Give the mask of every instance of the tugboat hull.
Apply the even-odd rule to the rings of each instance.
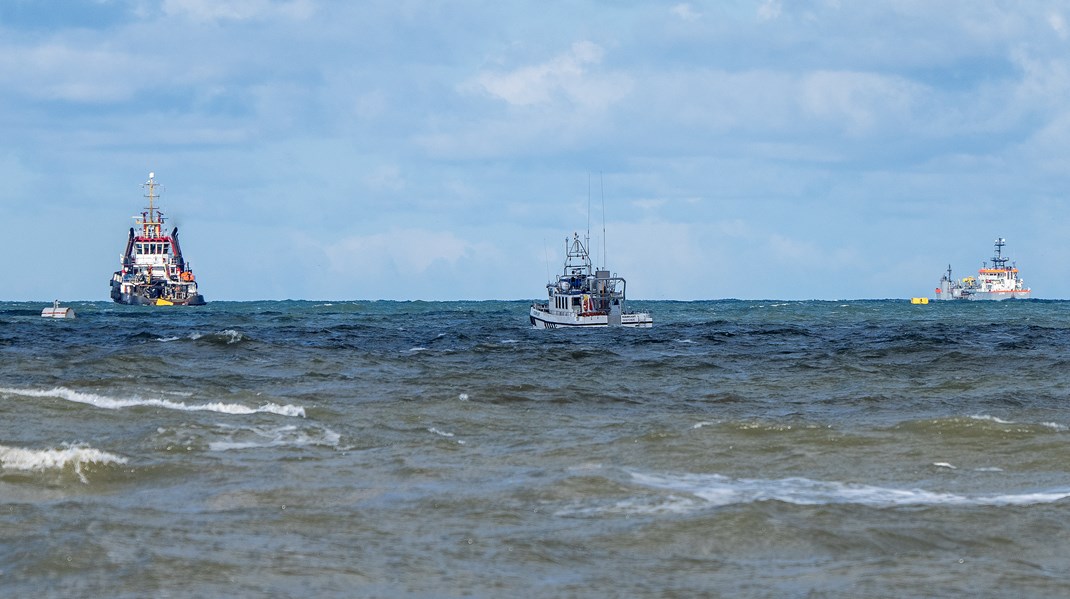
[[[149,305],[153,306],[162,305],[171,305],[194,306],[206,305],[206,301],[203,295],[198,293],[189,295],[188,297],[181,299],[166,299],[162,296],[168,295],[157,292],[156,294],[144,292],[125,293],[121,291],[121,286],[116,284],[113,280],[111,290],[111,298],[116,303],[127,305]],[[155,290],[157,288],[149,288]]]

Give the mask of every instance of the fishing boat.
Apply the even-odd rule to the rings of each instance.
[[[177,226],[167,235],[164,228],[164,215],[156,205],[158,183],[150,171],[148,181],[141,185],[147,189],[148,207],[139,216],[135,216],[135,227],[130,228],[125,251],[120,257],[121,269],[114,273],[110,282],[112,300],[120,304],[165,306],[180,305],[206,305],[204,297],[199,293],[196,279],[190,266],[184,259],[179,243]]]
[[[995,243],[995,255],[990,266],[986,261],[976,276],[969,276],[957,281],[953,278],[950,264],[941,279],[940,286],[936,288],[936,298],[940,300],[986,300],[1029,299],[1031,291],[1021,278],[1015,263],[1007,264],[1010,260],[1001,253],[1006,244],[1005,238],[996,238]]]
[[[572,239],[565,237],[566,255],[563,273],[547,284],[548,301],[544,303],[534,302],[530,309],[530,322],[534,328],[547,329],[578,327],[600,327],[617,326],[639,328],[650,328],[653,323],[652,315],[645,312],[629,312],[626,307],[626,282],[624,278],[612,275],[604,268],[594,269],[588,252],[589,236],[585,241],[580,239],[578,233],[574,233]]]

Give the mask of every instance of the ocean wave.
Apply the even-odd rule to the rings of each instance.
[[[193,333],[183,336],[160,336],[152,333],[142,332],[131,336],[130,339],[149,339],[161,342],[167,343],[179,341],[198,341],[205,343],[224,345],[231,345],[249,340],[249,337],[238,331],[231,329],[226,329],[213,333]]]
[[[72,402],[90,405],[100,408],[114,410],[134,407],[147,406],[182,411],[206,411],[237,415],[244,415],[258,413],[269,413],[291,417],[305,417],[305,411],[303,407],[291,405],[281,405],[270,402],[254,408],[239,404],[217,402],[201,404],[190,404],[162,399],[146,399],[135,397],[128,399],[119,399],[88,393],[84,393],[61,387],[57,387],[50,390],[0,388],[0,395],[46,398],[57,398]]]
[[[5,470],[32,471],[61,470],[69,466],[73,466],[75,472],[83,483],[88,484],[88,480],[82,471],[82,465],[87,463],[110,464],[124,464],[128,462],[126,458],[83,445],[77,444],[67,444],[61,449],[42,449],[38,450],[6,446],[0,445],[0,465]]]
[[[446,432],[434,427],[430,427],[426,429],[429,432],[436,435],[451,439],[455,437],[454,433]],[[463,445],[467,443],[463,440],[456,440],[456,443]]]
[[[189,338],[193,340],[198,340],[203,339],[206,341],[220,344],[231,345],[248,339],[242,332],[231,329],[226,329],[216,333],[208,334],[192,334]]]
[[[1003,434],[1012,433],[1020,435],[1047,435],[1066,432],[1070,429],[1065,425],[1053,422],[1037,422],[1033,423],[1010,420],[986,414],[974,414],[967,416],[955,416],[932,419],[902,422],[895,426],[896,429],[937,434],[946,437],[950,435],[973,436],[996,433]]]
[[[666,500],[671,506],[690,505],[694,508],[717,507],[766,501],[777,501],[799,505],[852,504],[879,508],[903,506],[1020,506],[1050,503],[1070,497],[1070,488],[1059,488],[1014,494],[968,495],[931,491],[918,488],[898,488],[832,481],[820,481],[797,477],[778,479],[738,479],[715,474],[658,475],[638,473],[631,473],[632,480],[641,486],[685,494],[685,499],[698,501],[682,501],[675,494]]]
[[[290,425],[278,427],[227,427],[233,429],[227,431],[227,440],[209,442],[208,447],[210,451],[221,451],[281,447],[324,446],[338,448],[340,440],[339,434],[327,428],[304,429]]]

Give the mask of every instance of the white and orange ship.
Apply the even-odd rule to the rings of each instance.
[[[1026,287],[1019,275],[1019,270],[1013,262],[1008,266],[1009,258],[1002,256],[1002,249],[1005,245],[1005,238],[996,238],[995,243],[995,255],[992,259],[992,265],[984,262],[976,277],[970,276],[957,281],[952,278],[950,265],[940,282],[940,287],[936,288],[936,300],[987,300],[1028,299],[1031,295],[1031,289]]]

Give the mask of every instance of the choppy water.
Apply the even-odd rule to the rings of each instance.
[[[1070,586],[1070,303],[1040,301],[911,305],[905,302],[638,302],[656,315],[650,330],[535,331],[528,327],[525,302],[217,302],[203,308],[155,309],[75,302],[76,321],[42,320],[39,303],[0,303],[0,587],[6,596],[403,596],[748,597],[1067,596]]]

